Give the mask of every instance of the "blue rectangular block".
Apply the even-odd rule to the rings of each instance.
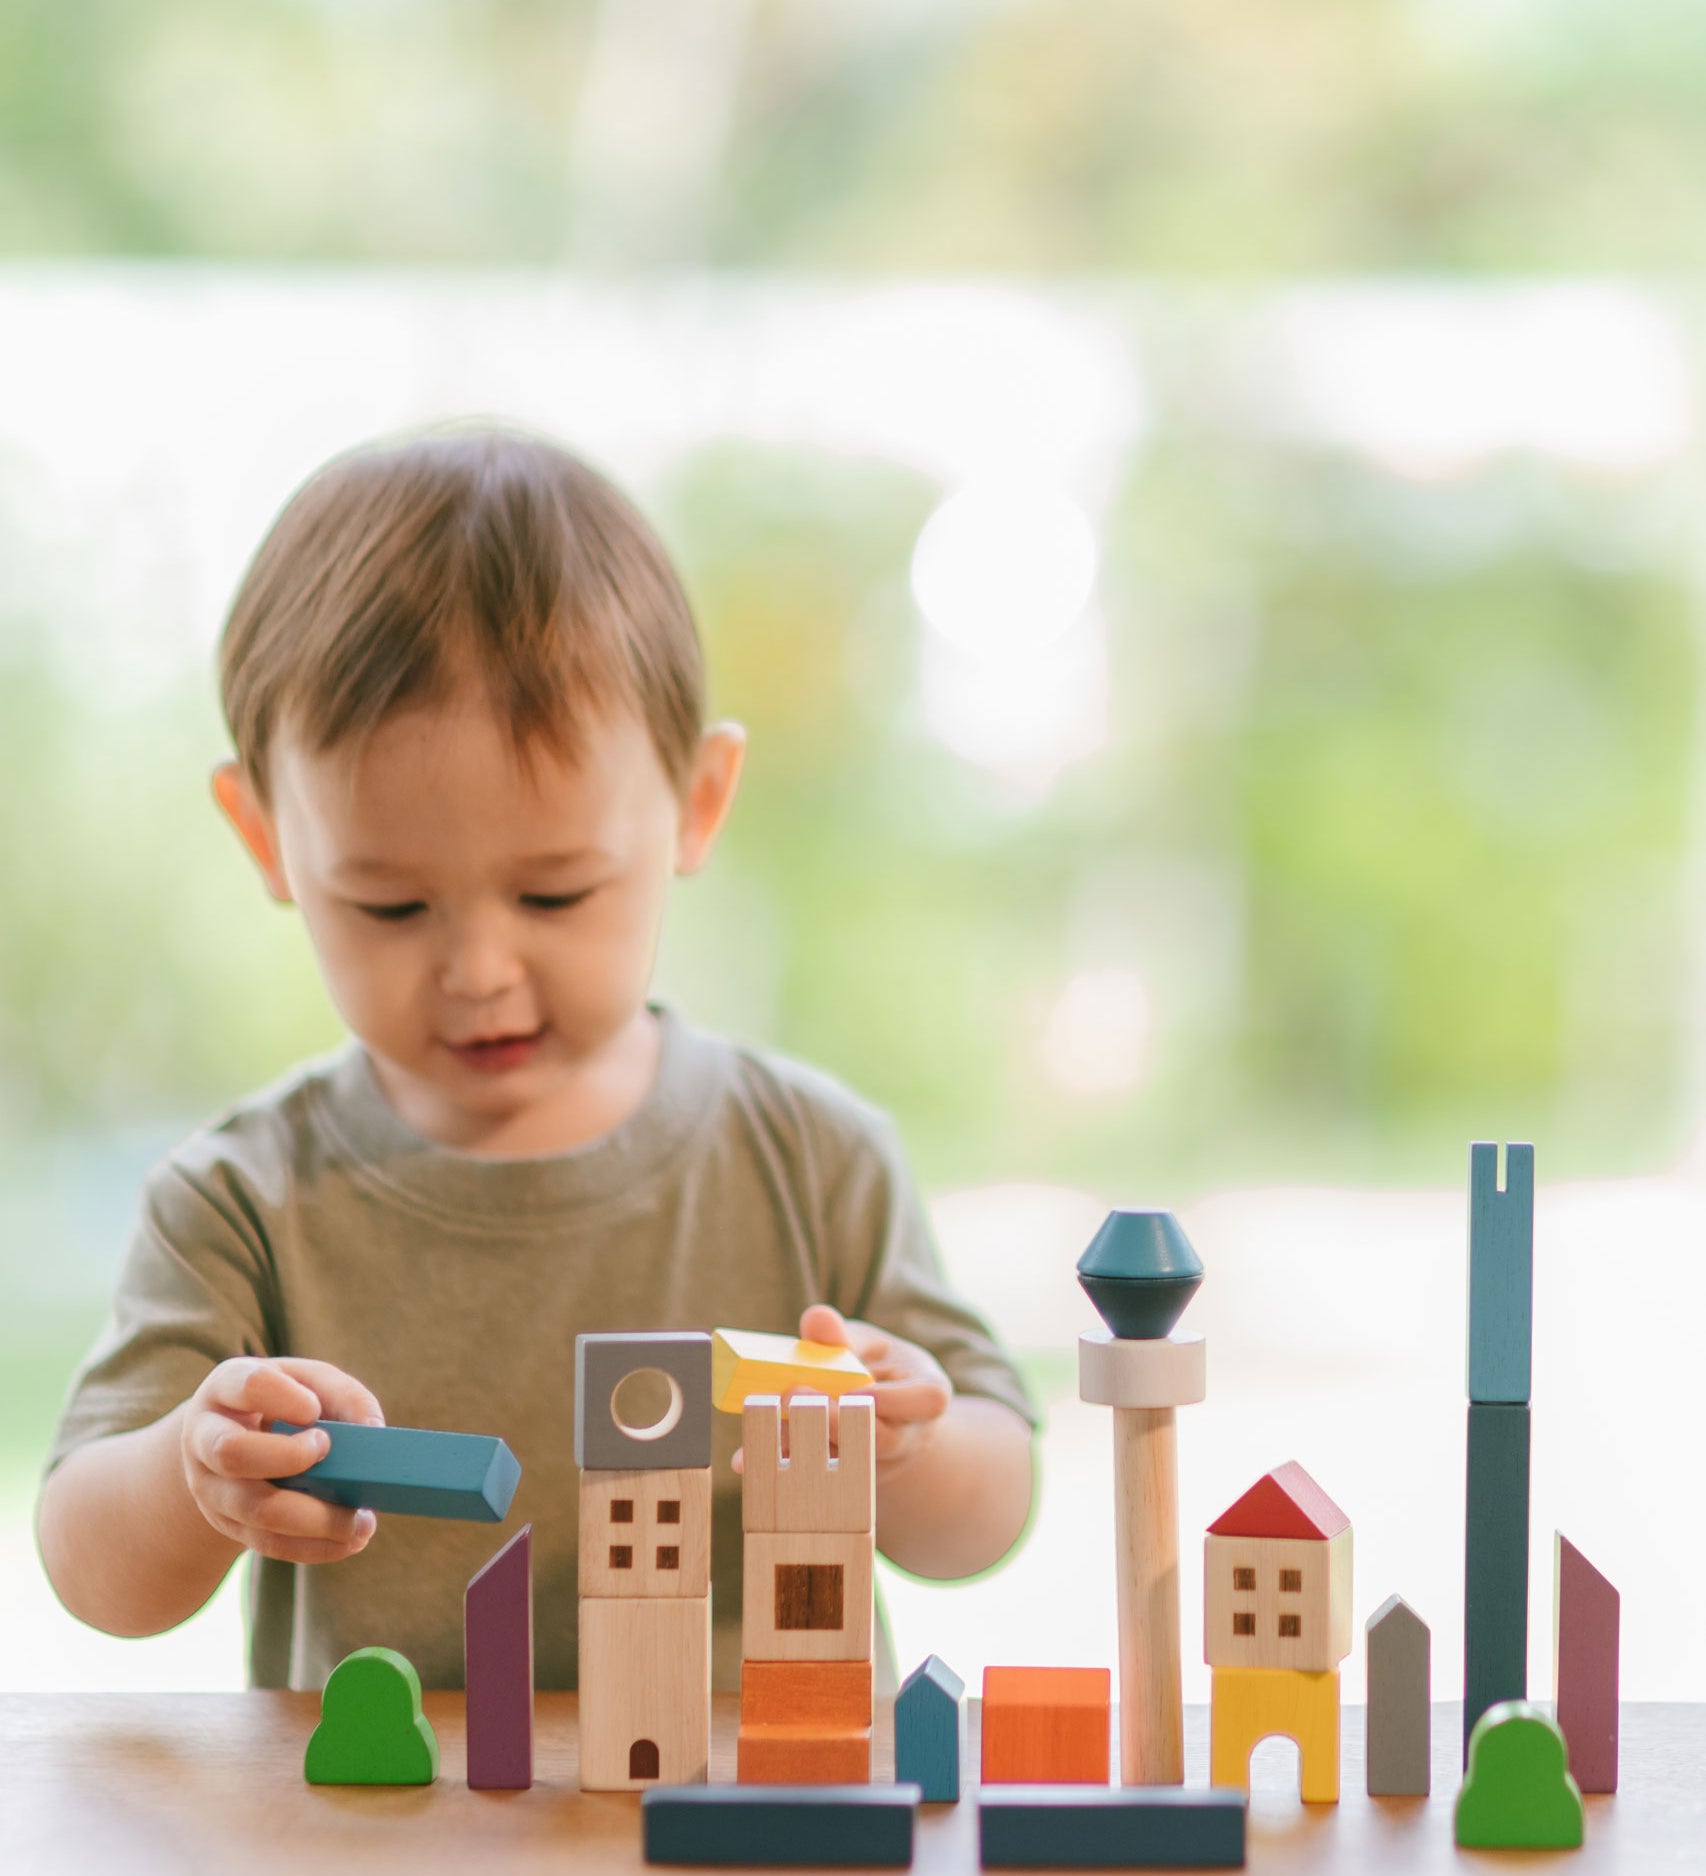
[[[907,1867],[912,1861],[914,1820],[921,1793],[916,1785],[770,1786],[757,1785],[653,1787],[641,1797],[643,1853],[647,1863],[744,1866]]]
[[[1531,1399],[1534,1155],[1532,1144],[1507,1144],[1505,1190],[1497,1185],[1497,1145],[1474,1142],[1470,1152],[1468,1355],[1468,1396],[1473,1402],[1526,1403]]]
[[[522,1472],[519,1463],[502,1439],[490,1436],[386,1426],[378,1427],[323,1420],[315,1423],[331,1437],[330,1451],[302,1474],[271,1482],[344,1506],[394,1514],[499,1522],[506,1516]],[[272,1430],[288,1434],[305,1429],[279,1420]]]
[[[1530,1476],[1530,1408],[1524,1404],[1471,1402],[1468,1409],[1465,1595],[1464,1755],[1476,1720],[1494,1703],[1527,1697]]]
[[[1233,1868],[1245,1864],[1247,1796],[1241,1789],[1216,1787],[1196,1791],[1175,1787],[1073,1787],[1032,1785],[984,1788],[979,1799],[980,1860],[984,1868]]]

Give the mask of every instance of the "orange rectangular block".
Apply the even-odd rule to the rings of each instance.
[[[1107,1669],[988,1667],[983,1678],[981,1779],[983,1784],[1108,1784],[1110,1771],[1111,1674]]]
[[[868,1661],[744,1661],[741,1669],[741,1726],[795,1726],[830,1732],[868,1729],[872,1723],[872,1662]]]
[[[870,1782],[871,1734],[869,1727],[830,1732],[807,1726],[743,1725],[737,1739],[737,1782],[744,1784],[864,1784]]]

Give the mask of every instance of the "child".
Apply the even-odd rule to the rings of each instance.
[[[72,1383],[37,1508],[40,1552],[70,1612],[118,1635],[158,1633],[196,1611],[249,1550],[250,1678],[259,1686],[317,1687],[352,1648],[381,1643],[403,1651],[429,1686],[461,1685],[461,1589],[501,1540],[480,1524],[374,1518],[268,1484],[317,1460],[324,1434],[269,1432],[272,1420],[348,1419],[501,1434],[524,1466],[508,1528],[534,1523],[538,1683],[576,1682],[577,1480],[572,1461],[572,1356],[578,1331],[743,1326],[851,1343],[877,1377],[879,1547],[910,1571],[952,1577],[986,1568],[1015,1542],[1030,1512],[1032,1407],[1010,1363],[945,1281],[891,1125],[827,1074],[705,1032],[647,993],[671,875],[699,870],[731,805],[745,748],[739,725],[704,727],[700,644],[662,546],[631,506],[592,470],[544,441],[484,429],[435,434],[335,459],[294,496],[263,543],[237,594],[221,646],[222,696],[237,755],[215,775],[215,794],[275,899],[296,904],[352,1042],[230,1110],[154,1169],[107,1327]],[[741,1523],[733,1459],[739,1417],[717,1415],[713,1571],[717,1684],[738,1681]]]

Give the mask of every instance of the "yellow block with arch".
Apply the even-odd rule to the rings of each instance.
[[[1211,1785],[1249,1788],[1250,1753],[1261,1740],[1275,1735],[1291,1739],[1300,1751],[1300,1796],[1305,1803],[1338,1803],[1340,1776],[1340,1671],[1307,1672],[1302,1670],[1216,1667],[1212,1671],[1211,1714]]]

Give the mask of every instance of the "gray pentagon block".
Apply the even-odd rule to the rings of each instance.
[[[704,1332],[614,1332],[577,1335],[576,1341],[574,1453],[577,1466],[584,1470],[692,1468],[710,1465],[712,1449],[712,1337]],[[672,1382],[676,1397],[659,1429],[630,1430],[615,1419],[613,1396],[627,1375],[646,1369],[658,1369]]]

